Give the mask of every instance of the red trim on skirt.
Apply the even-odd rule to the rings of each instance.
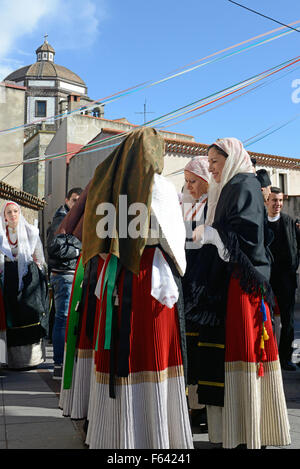
[[[151,296],[152,265],[155,248],[146,248],[141,259],[139,276],[133,275],[132,287],[131,320],[130,346],[129,367],[129,373],[147,371],[157,371],[164,370],[169,367],[182,365],[182,360],[180,336],[176,305],[172,309],[164,306]],[[109,362],[110,352],[104,349],[105,327],[106,313],[102,311],[100,322],[98,352],[96,355],[96,365],[99,372],[109,373]],[[120,276],[118,284],[119,305],[118,312],[118,320],[120,325],[120,315],[122,304],[122,298],[124,274],[124,270]]]
[[[261,359],[262,353],[262,349],[260,348],[263,322],[261,308],[261,297],[256,297],[246,294],[241,288],[237,279],[232,278],[229,287],[227,307],[226,330],[226,347],[225,362],[231,362],[236,361],[253,362],[257,363],[261,361],[266,361],[270,362],[278,360],[278,352],[276,340],[274,336],[270,316],[269,306],[265,303],[267,315],[267,320],[265,326],[269,339],[264,342],[264,350],[263,359]]]

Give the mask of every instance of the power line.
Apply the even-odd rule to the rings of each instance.
[[[9,176],[12,174],[10,173],[12,173],[22,165],[22,163],[19,164],[12,170],[3,177],[2,176],[1,181],[5,181],[3,180],[5,179]]]
[[[93,101],[90,106],[81,106],[80,108],[69,111],[52,116],[41,118],[32,122],[5,129],[0,129],[0,135],[19,130],[22,128],[26,129],[50,120],[52,119],[56,120],[65,118],[73,115],[93,108],[97,104],[108,104],[145,88],[149,88],[163,83],[167,81],[178,77],[214,62],[217,61],[223,60],[233,55],[241,53],[247,50],[264,44],[282,37],[295,31],[299,32],[299,30],[285,25],[283,27],[277,28],[262,34],[257,35],[251,38],[211,54],[196,61],[186,65],[155,81],[148,80],[144,82],[97,100]],[[285,27],[287,27],[292,30],[277,34],[270,39],[266,39],[257,42],[250,46],[246,46],[232,53],[231,52],[221,57],[212,58],[222,53],[226,52],[239,46],[243,46],[252,41],[276,32],[277,32]],[[300,19],[291,23],[289,24],[296,24],[300,22]]]
[[[151,120],[146,123],[146,125],[151,126],[163,123],[169,120],[175,119],[180,116],[203,108],[239,91],[257,82],[275,74],[295,64],[300,62],[300,55],[299,55],[265,71],[252,76],[220,91],[215,92],[203,98],[201,98],[191,103],[169,112],[157,118]],[[76,154],[86,154],[100,150],[99,149],[99,144],[102,149],[114,147],[119,144],[117,143],[110,145],[109,143],[120,138],[119,134],[116,136],[110,137],[83,146],[83,148]],[[43,158],[37,157],[25,160],[21,163],[13,162],[6,164],[0,164],[0,168],[15,166],[22,164],[25,165],[33,163],[37,161],[42,162],[75,154],[74,151],[70,151],[57,154],[48,155],[44,155]],[[129,132],[129,131],[122,133],[122,137],[126,136]],[[108,144],[107,146],[101,147],[102,144]],[[203,104],[199,105],[202,101]]]
[[[292,27],[273,18],[258,12],[257,11],[236,2],[232,0],[227,0],[230,2],[245,9],[254,13],[265,18],[266,18],[279,24],[286,27],[298,32],[300,32],[300,30]]]

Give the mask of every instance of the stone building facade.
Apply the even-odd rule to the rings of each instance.
[[[42,129],[35,132],[27,138],[24,144],[24,163],[23,172],[24,176],[23,181],[23,190],[32,194],[40,198],[44,198],[45,192],[44,184],[45,182],[45,165],[44,158],[45,152],[55,134],[55,131]],[[34,159],[37,161],[26,164],[26,160],[31,160]]]
[[[74,95],[73,101],[80,103],[80,106],[89,106],[92,102],[87,93],[87,87],[85,83],[77,74],[65,67],[55,63],[55,51],[45,38],[44,42],[36,51],[36,62],[30,65],[21,68],[13,72],[6,77],[4,81],[9,82],[13,82],[26,88],[26,95],[24,111],[24,120],[27,124],[32,123],[36,124],[44,121],[48,130],[56,130],[60,124],[60,120],[54,117],[68,111],[69,95]],[[29,128],[28,133],[32,132]]]
[[[57,207],[62,204],[68,191],[73,187],[85,187],[91,179],[98,164],[105,159],[122,139],[125,133],[131,131],[137,127],[129,122],[124,118],[113,120],[78,114],[66,117],[46,150],[46,157],[57,154],[59,155],[66,154],[66,156],[50,159],[46,162],[45,177],[45,200],[48,202],[44,212],[45,220],[45,224],[49,224]],[[191,143],[195,140],[193,136],[170,132],[161,132],[165,137],[182,140]],[[105,143],[101,143],[101,149],[97,148],[99,142],[111,137],[114,138],[112,142]],[[91,148],[84,148],[87,144]]]
[[[85,115],[95,115],[101,117],[103,113],[103,106],[98,103],[93,103],[92,99],[88,97],[88,90],[84,81],[77,74],[65,67],[55,63],[55,50],[45,38],[44,42],[36,51],[36,62],[30,65],[21,68],[8,75],[5,79],[6,86],[23,88],[25,95],[21,104],[16,99],[14,108],[22,115],[22,121],[25,125],[25,131],[20,131],[24,138],[25,134],[24,152],[20,161],[24,158],[23,175],[22,166],[13,174],[21,173],[21,181],[18,187],[38,197],[44,197],[45,189],[45,167],[44,158],[45,150],[49,145],[56,132],[64,120],[67,113],[72,113],[80,108],[80,112]],[[36,162],[26,164],[26,161],[36,158]]]
[[[0,167],[0,181],[13,185],[18,189],[22,189],[23,183],[23,171],[22,164],[23,160],[24,124],[24,115],[25,95],[26,89],[22,86],[2,82],[0,85]],[[15,129],[12,131],[6,131],[6,129]]]

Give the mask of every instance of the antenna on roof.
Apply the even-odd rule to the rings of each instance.
[[[146,105],[147,107],[146,100],[145,98],[144,109],[144,111],[142,112],[135,112],[138,114],[144,114],[144,125],[146,124],[147,120],[147,114],[153,113],[154,112],[148,111],[146,109]]]

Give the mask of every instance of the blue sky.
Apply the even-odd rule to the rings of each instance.
[[[188,0],[184,2],[176,0],[154,0],[146,2],[131,0],[45,0],[12,1],[0,0],[0,74],[3,79],[9,72],[35,61],[35,50],[43,41],[43,36],[47,32],[49,42],[56,50],[55,61],[77,73],[87,83],[89,96],[96,100],[144,82],[152,82],[169,75],[174,71],[213,53],[279,27],[275,22],[254,14],[225,0]],[[292,96],[300,97],[300,63],[295,66],[275,75],[272,81],[252,92],[199,116],[174,125],[179,119],[166,123],[168,130],[193,135],[198,142],[211,143],[217,138],[234,136],[244,141],[269,128],[276,128],[293,119],[288,125],[246,148],[252,151],[300,158],[300,102],[293,102]],[[148,120],[154,119],[264,71],[298,55],[300,48],[300,32],[292,32],[284,37],[217,62],[206,65],[155,86],[140,89],[105,106],[105,117],[112,119],[125,117],[133,124],[143,124],[144,103],[147,102]],[[298,0],[240,0],[242,4],[284,23],[299,22],[295,27],[300,27],[300,4]],[[196,112],[184,117],[194,116]]]

